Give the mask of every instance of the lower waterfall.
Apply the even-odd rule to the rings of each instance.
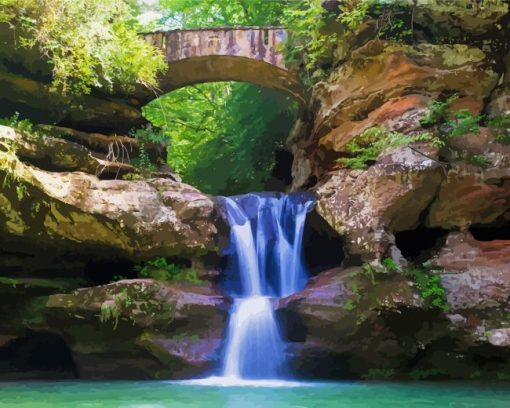
[[[232,379],[276,379],[284,377],[287,373],[284,355],[284,346],[274,314],[272,299],[287,296],[302,289],[306,283],[307,275],[302,258],[302,241],[306,214],[313,208],[314,200],[310,195],[302,193],[288,194],[252,193],[246,195],[220,198],[221,204],[231,229],[229,254],[230,290],[234,300],[234,306],[230,316],[223,363],[223,376]]]

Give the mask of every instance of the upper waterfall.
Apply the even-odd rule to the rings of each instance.
[[[252,194],[219,199],[231,229],[229,255],[229,269],[233,283],[231,290],[236,299],[230,319],[224,361],[224,376],[232,378],[261,378],[268,379],[281,377],[285,372],[284,346],[274,314],[270,298],[287,296],[302,289],[308,277],[302,258],[302,240],[306,215],[311,209],[314,202],[311,196],[301,193],[288,195],[268,193]]]

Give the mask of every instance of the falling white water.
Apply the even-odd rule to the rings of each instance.
[[[220,199],[231,228],[231,254],[233,269],[238,280],[237,290],[233,290],[235,298],[234,306],[230,317],[223,368],[223,376],[232,379],[275,379],[282,377],[285,365],[284,346],[274,314],[271,297],[287,296],[302,289],[307,278],[301,255],[303,233],[306,214],[312,207],[313,201],[310,196],[303,194],[252,194]]]

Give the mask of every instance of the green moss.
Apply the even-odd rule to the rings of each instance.
[[[356,307],[356,305],[352,299],[348,299],[345,303],[343,307],[345,311],[351,311],[355,309]]]
[[[188,341],[194,343],[194,342],[198,342],[200,339],[200,337],[196,334],[194,334],[192,335],[186,332],[183,332],[183,333],[176,335],[172,336],[171,339],[171,340],[178,341]]]
[[[372,368],[367,371],[363,376],[362,374],[362,378],[366,380],[386,380],[393,379],[397,374],[397,370],[393,369]]]
[[[496,375],[496,379],[499,381],[510,381],[510,373],[504,372],[497,372]]]
[[[14,289],[19,284],[19,280],[12,278],[4,277],[0,277],[0,284],[9,285],[13,287]]]
[[[409,377],[413,380],[417,381],[420,380],[424,380],[436,378],[441,377],[447,375],[447,374],[446,370],[439,368],[432,368],[428,369],[416,369],[410,372]]]
[[[121,310],[118,306],[115,301],[107,300],[101,304],[100,313],[100,322],[104,323],[112,321],[114,322],[114,329],[116,329],[121,314]]]

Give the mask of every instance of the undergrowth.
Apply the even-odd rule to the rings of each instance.
[[[491,130],[495,136],[495,141],[501,143],[510,143],[510,114],[489,118],[481,114],[473,114],[467,109],[452,110],[451,106],[459,98],[456,94],[445,99],[432,101],[425,116],[420,120],[420,124],[425,129],[422,133],[408,134],[387,130],[384,126],[370,127],[355,137],[345,146],[344,153],[347,157],[338,158],[336,162],[348,168],[355,169],[365,169],[375,163],[377,159],[385,150],[402,146],[408,146],[419,142],[423,142],[448,152],[455,157],[468,163],[486,169],[490,164],[489,159],[482,154],[472,154],[452,146],[452,140],[468,134],[480,134],[482,124],[486,124]]]
[[[157,258],[146,262],[142,265],[135,266],[135,270],[139,277],[154,279],[159,281],[176,282],[184,282],[196,284],[200,284],[202,281],[198,276],[197,272],[191,269],[182,267],[168,262],[164,257],[159,257]]]

